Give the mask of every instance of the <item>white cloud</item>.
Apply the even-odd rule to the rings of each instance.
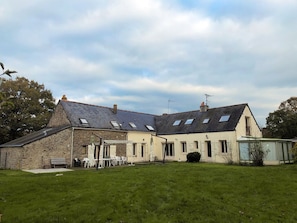
[[[297,50],[296,37],[297,13],[297,2],[292,0],[269,0],[240,2],[228,0],[220,1],[179,1],[145,0],[141,1],[131,0],[91,1],[87,3],[79,1],[44,1],[30,0],[23,2],[12,0],[4,0],[0,7],[0,22],[2,29],[0,47],[2,54],[0,60],[10,67],[18,70],[19,74],[42,83],[51,90],[56,98],[60,98],[65,93],[69,99],[94,104],[111,105],[116,102],[123,108],[147,111],[151,113],[166,112],[168,99],[172,97],[176,102],[171,105],[171,111],[180,111],[199,109],[199,105],[204,98],[206,93],[212,95],[210,102],[212,107],[243,103],[249,103],[252,110],[261,123],[265,124],[265,117],[276,108],[280,102],[294,95],[296,91],[295,85],[297,65],[295,61]]]

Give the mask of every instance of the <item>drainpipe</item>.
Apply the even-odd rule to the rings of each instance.
[[[99,169],[99,165],[100,153],[101,146],[103,145],[103,151],[104,149],[104,141],[102,136],[101,138],[101,136],[94,133],[91,134],[94,135],[99,138],[99,147],[97,153],[97,160],[96,169],[98,170]]]
[[[163,156],[163,165],[165,162],[165,156],[166,152],[168,149],[168,147],[167,138],[162,137],[157,135],[154,135],[159,138],[165,139],[165,146]]]
[[[71,138],[71,144],[70,148],[71,146],[70,151],[71,149],[70,154],[70,160],[71,158],[70,162],[71,160],[70,167],[74,166],[73,165],[73,154],[74,140],[74,127],[72,127]]]

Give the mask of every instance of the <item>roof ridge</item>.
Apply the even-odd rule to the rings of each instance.
[[[233,107],[237,106],[248,105],[248,103],[242,103],[240,104],[229,105],[218,107],[208,108],[208,110],[220,109],[224,108]],[[172,113],[168,114],[165,115],[173,115],[186,113],[197,112],[201,112],[201,110],[197,109],[195,110],[185,111]],[[157,115],[159,116],[163,116],[164,114],[162,115]]]
[[[66,100],[68,101],[64,101],[60,100],[63,102],[68,103],[68,102],[78,104],[97,107],[109,109],[111,109],[112,111],[113,107],[104,106],[100,105],[85,103],[81,102],[73,101]],[[133,113],[148,115],[154,116],[158,116],[159,115],[149,113],[141,112],[134,111],[122,109],[117,108],[119,109],[116,110],[121,111]]]

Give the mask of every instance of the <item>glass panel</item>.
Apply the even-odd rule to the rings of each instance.
[[[181,120],[176,120],[173,124],[173,126],[178,126],[181,122]]]
[[[231,115],[225,115],[221,116],[221,117],[219,121],[220,122],[227,122],[229,120],[230,116]]]
[[[187,119],[185,123],[185,125],[188,125],[193,123],[194,119]]]

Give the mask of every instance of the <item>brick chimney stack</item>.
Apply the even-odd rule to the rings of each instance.
[[[117,114],[117,104],[114,104],[113,107],[113,113],[116,114]]]
[[[67,101],[67,99],[66,95],[63,95],[61,99],[63,101]]]
[[[208,105],[206,105],[203,101],[200,106],[200,112],[206,112],[208,109],[209,108]]]

